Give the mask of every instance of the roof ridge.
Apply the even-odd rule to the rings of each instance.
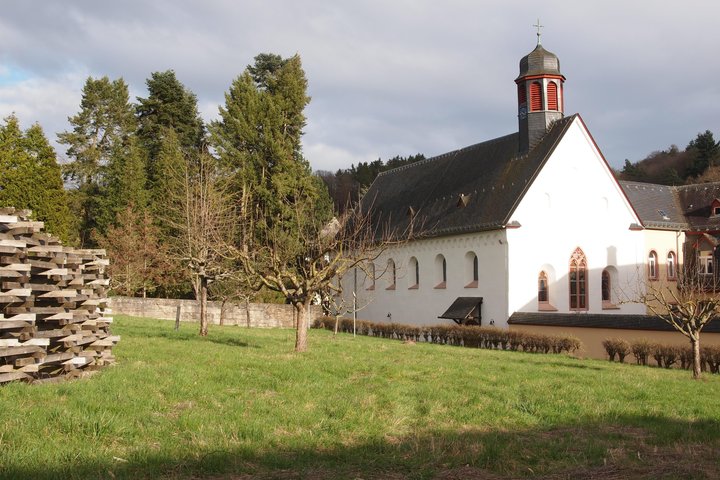
[[[418,166],[447,157],[452,156],[473,148],[476,148],[482,145],[488,145],[505,140],[514,135],[517,135],[517,132],[512,133],[467,146],[447,152],[438,155],[405,165],[404,165],[378,173],[378,177],[388,174],[402,171],[412,167]]]

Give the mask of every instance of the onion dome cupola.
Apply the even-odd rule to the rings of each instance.
[[[538,43],[535,49],[520,60],[520,73],[515,81],[518,89],[519,151],[524,153],[530,150],[542,137],[553,122],[564,117],[563,85],[565,78],[560,71],[559,61],[556,55],[544,49],[540,42],[540,35],[538,31]]]

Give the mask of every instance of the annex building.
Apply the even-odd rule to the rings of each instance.
[[[413,324],[435,324],[445,321],[518,328],[594,329],[606,339],[606,329],[658,332],[683,338],[660,320],[648,316],[645,305],[633,301],[648,282],[675,282],[679,267],[686,262],[703,275],[715,275],[718,270],[716,253],[720,244],[720,184],[673,187],[618,181],[580,115],[565,115],[563,76],[558,57],[539,45],[521,60],[517,84],[518,131],[379,174],[363,198],[362,207],[377,225],[394,232],[404,232],[408,241],[387,249],[363,272],[359,269],[343,281],[349,294],[353,291],[362,307],[357,318]]]

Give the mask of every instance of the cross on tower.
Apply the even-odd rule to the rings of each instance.
[[[537,22],[535,25],[532,26],[537,27],[537,36],[538,38],[537,45],[540,45],[541,43],[541,31],[540,29],[544,27],[544,26],[540,24],[540,21],[538,17]]]

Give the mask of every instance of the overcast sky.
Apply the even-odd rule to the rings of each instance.
[[[565,114],[580,113],[611,166],[620,167],[626,158],[635,161],[675,143],[682,148],[699,132],[709,129],[719,136],[720,62],[718,58],[720,2],[604,1],[600,2],[427,0],[381,1],[178,0],[64,1],[17,0],[3,2],[0,31],[0,112],[3,117],[15,112],[24,127],[38,121],[54,143],[57,133],[70,128],[66,118],[78,112],[82,87],[88,76],[123,77],[130,86],[132,97],[146,97],[145,80],[154,71],[174,69],[180,81],[197,95],[203,118],[213,120],[230,84],[260,52],[274,52],[286,57],[299,52],[307,75],[311,98],[303,150],[314,169],[335,170],[362,161],[421,153],[430,156],[517,131],[515,80],[520,58],[535,48],[537,16],[543,25],[542,46],[558,55],[565,82]]]

